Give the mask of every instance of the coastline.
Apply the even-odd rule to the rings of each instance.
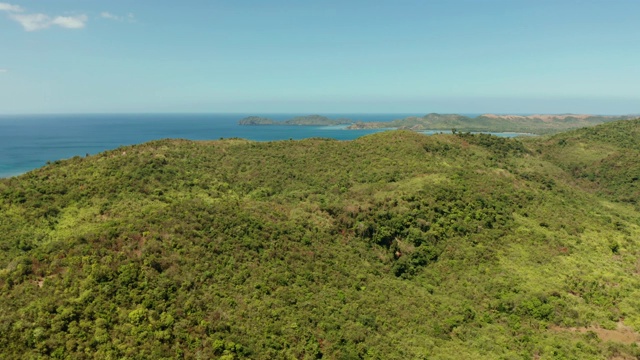
[[[49,161],[53,161],[91,154],[96,154],[123,146],[132,145],[165,138],[177,138],[191,140],[213,140],[223,138],[241,138],[254,141],[296,140],[317,137],[331,138],[338,140],[352,140],[366,135],[384,131],[395,130],[400,127],[381,126],[364,129],[353,129],[347,124],[321,126],[317,125],[243,126],[238,125],[238,118],[245,114],[117,114],[56,115],[0,115],[0,178],[12,178],[43,166]],[[400,119],[406,119],[408,114],[332,114],[331,117],[360,119],[363,123],[382,123],[389,124]],[[497,136],[510,137],[541,135],[530,132],[505,130],[492,132],[476,128],[470,130],[475,133],[489,133]],[[456,124],[449,124],[438,129],[411,129],[424,134],[450,133],[454,127],[461,132],[468,132],[465,128]],[[275,114],[270,117],[279,121],[289,118],[296,114]]]

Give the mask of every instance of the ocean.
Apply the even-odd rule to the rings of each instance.
[[[42,166],[51,161],[97,153],[122,146],[140,143],[163,138],[180,138],[194,140],[211,140],[234,137],[263,141],[324,137],[342,140],[349,140],[381,130],[345,130],[339,127],[303,126],[240,126],[236,123],[241,119],[252,114],[141,114],[75,115],[0,115],[0,177],[8,177],[18,175]],[[387,121],[417,114],[329,114],[330,118],[345,118],[364,121]],[[275,120],[285,120],[296,116],[309,114],[268,114],[267,116]]]
[[[141,114],[75,115],[0,115],[0,178],[15,176],[45,165],[48,161],[52,161],[90,154],[95,154],[122,146],[135,144],[163,138],[178,138],[194,140],[212,140],[235,137],[259,141],[298,139],[317,137],[331,138],[339,140],[350,140],[382,130],[346,130],[340,126],[238,126],[238,121],[246,116],[256,114]],[[347,118],[359,121],[386,121],[424,114],[324,114],[331,118]],[[285,120],[296,116],[309,114],[266,114],[274,120]]]

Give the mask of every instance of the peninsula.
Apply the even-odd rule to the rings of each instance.
[[[351,125],[346,129],[377,129],[384,128],[403,129],[416,131],[435,130],[444,130],[448,131],[454,129],[464,132],[517,132],[537,134],[546,134],[555,133],[572,129],[600,124],[613,121],[633,119],[635,116],[626,115],[618,116],[586,115],[582,114],[530,115],[506,115],[484,114],[477,117],[472,117],[456,114],[443,114],[431,113],[421,117],[414,116],[387,122],[358,122]]]

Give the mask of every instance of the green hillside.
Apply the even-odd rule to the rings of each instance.
[[[640,209],[640,168],[640,120],[615,122],[606,126],[590,127],[567,133],[557,135],[540,144],[545,150],[547,158],[572,174],[574,178],[582,179],[586,188],[593,188],[601,195],[616,201],[625,202],[635,205],[636,209]]]
[[[468,134],[427,136],[409,131],[388,131],[347,142],[315,138],[301,141],[256,142],[234,139],[207,142],[164,140],[116,149],[94,156],[59,161],[21,176],[0,181],[0,358],[41,359],[634,359],[640,357],[640,217],[637,185],[640,120],[607,124],[548,137],[519,140]]]

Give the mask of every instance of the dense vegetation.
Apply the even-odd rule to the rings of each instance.
[[[625,119],[632,119],[632,116],[610,116],[566,114],[562,115],[531,115],[527,116],[513,115],[498,115],[488,114],[472,117],[454,114],[442,114],[433,113],[420,117],[413,116],[388,122],[359,122],[352,125],[348,129],[364,129],[389,128],[415,130],[443,130],[448,131],[453,128],[466,132],[514,132],[538,134],[548,134]]]
[[[337,119],[331,119],[327,117],[319,115],[309,115],[305,116],[297,116],[288,120],[282,121],[278,121],[268,118],[256,116],[250,116],[239,120],[238,125],[291,125],[314,126],[323,126],[342,125],[353,124],[352,120],[343,118]]]
[[[519,140],[463,133],[429,136],[407,131],[389,131],[346,142],[323,139],[297,141],[257,142],[234,139],[206,142],[162,140],[54,163],[21,176],[0,181],[0,358],[114,359],[183,358],[260,359],[626,359],[639,358],[640,302],[640,212],[638,186],[640,120],[607,124],[548,137]]]

